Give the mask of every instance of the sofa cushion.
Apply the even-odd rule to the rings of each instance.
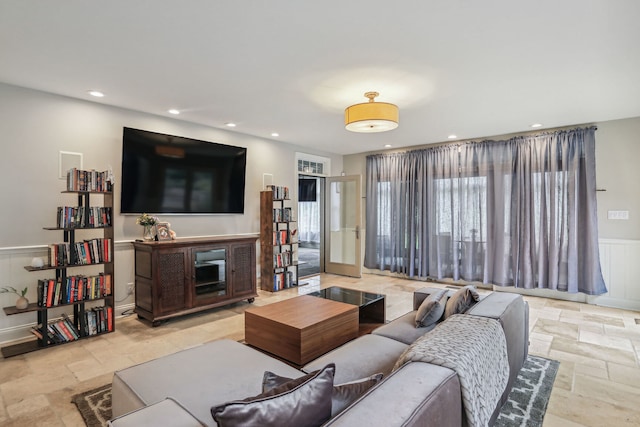
[[[204,426],[179,403],[171,398],[168,398],[151,405],[143,407],[122,416],[114,418],[106,424],[110,427],[132,427],[153,426],[174,427],[200,427]]]
[[[215,425],[210,413],[210,406],[261,393],[260,381],[265,369],[294,379],[305,374],[301,371],[250,347],[232,340],[222,339],[191,348],[118,371],[114,373],[112,393],[112,408],[114,417],[124,414],[140,407],[158,402],[169,396],[174,398],[199,420],[207,425]]]
[[[436,323],[437,321],[441,319],[445,311],[445,307],[447,300],[447,290],[443,289],[435,293],[429,295],[420,305],[416,312],[415,321],[416,328],[429,326]]]
[[[335,363],[336,367],[335,384],[341,384],[360,379],[378,373],[386,374],[390,373],[396,361],[408,345],[386,337],[368,334],[351,341],[311,362],[301,369],[305,372],[311,372],[321,368],[329,363]]]
[[[451,296],[447,299],[444,315],[444,319],[445,319],[455,314],[460,314],[464,313],[478,301],[481,299],[476,289],[471,285],[467,285],[458,290]]]
[[[211,414],[220,427],[244,425],[269,426],[278,427],[284,425],[320,426],[331,417],[331,400],[335,370],[335,364],[329,364],[301,383],[291,387],[286,383],[260,395],[240,401],[233,401],[211,408]]]
[[[334,385],[332,396],[332,417],[339,413],[365,393],[369,389],[381,381],[383,374],[379,373],[366,378],[341,385]],[[286,385],[290,387],[294,386],[303,379],[311,376],[313,373],[297,379],[293,379],[280,376],[272,372],[266,371],[263,378],[263,394],[279,386]]]
[[[415,325],[416,311],[412,311],[388,323],[373,330],[371,333],[392,339],[408,345],[412,344],[416,339],[428,332],[437,326],[437,323],[426,327],[416,328]]]

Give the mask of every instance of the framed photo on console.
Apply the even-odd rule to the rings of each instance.
[[[169,223],[165,222],[159,222],[155,225],[156,229],[156,236],[158,241],[163,241],[172,240],[171,235]]]

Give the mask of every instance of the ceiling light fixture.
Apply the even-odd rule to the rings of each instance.
[[[452,134],[453,135],[449,135],[448,138],[449,139],[456,139],[457,137],[456,135]]]
[[[176,109],[172,109],[168,110],[168,113],[175,115],[179,115],[180,113],[180,111]]]
[[[272,135],[270,136],[274,137],[278,137],[279,135],[280,134],[275,132],[270,134]]]
[[[234,123],[229,122],[224,124],[228,127],[236,127],[236,124]]]
[[[94,97],[104,97],[104,93],[95,90],[91,90],[87,92]]]
[[[538,123],[535,123],[531,125],[531,128],[537,128],[542,127],[542,124]]]
[[[370,100],[365,103],[356,104],[345,108],[345,128],[350,131],[357,132],[366,133],[390,131],[398,127],[399,114],[398,107],[393,104],[373,101],[380,94],[377,92],[367,92],[363,95]]]

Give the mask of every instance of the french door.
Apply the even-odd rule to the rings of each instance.
[[[361,175],[330,177],[326,180],[325,240],[325,272],[330,273],[355,277],[361,277],[362,264],[361,259]]]

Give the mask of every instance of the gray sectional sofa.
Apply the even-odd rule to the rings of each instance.
[[[396,367],[398,359],[407,355],[420,340],[423,345],[430,335],[420,338],[426,333],[450,320],[421,329],[415,326],[416,312],[426,298],[439,289],[424,288],[415,292],[413,311],[316,359],[299,370],[250,347],[231,340],[219,340],[144,363],[114,373],[112,395],[113,418],[110,423],[113,427],[154,425],[181,426],[218,425],[211,415],[211,407],[227,402],[244,399],[262,393],[263,374],[268,371],[283,377],[296,378],[321,369],[331,363],[336,365],[333,384],[344,384],[382,373],[385,377],[344,410],[327,421],[325,426],[437,426],[441,427],[474,425],[465,413],[463,392],[459,375],[452,369],[437,364],[413,361]],[[487,424],[491,425],[495,420],[527,355],[528,343],[528,307],[520,295],[494,292],[482,298],[462,315],[496,320],[504,332],[509,370],[508,378]]]

